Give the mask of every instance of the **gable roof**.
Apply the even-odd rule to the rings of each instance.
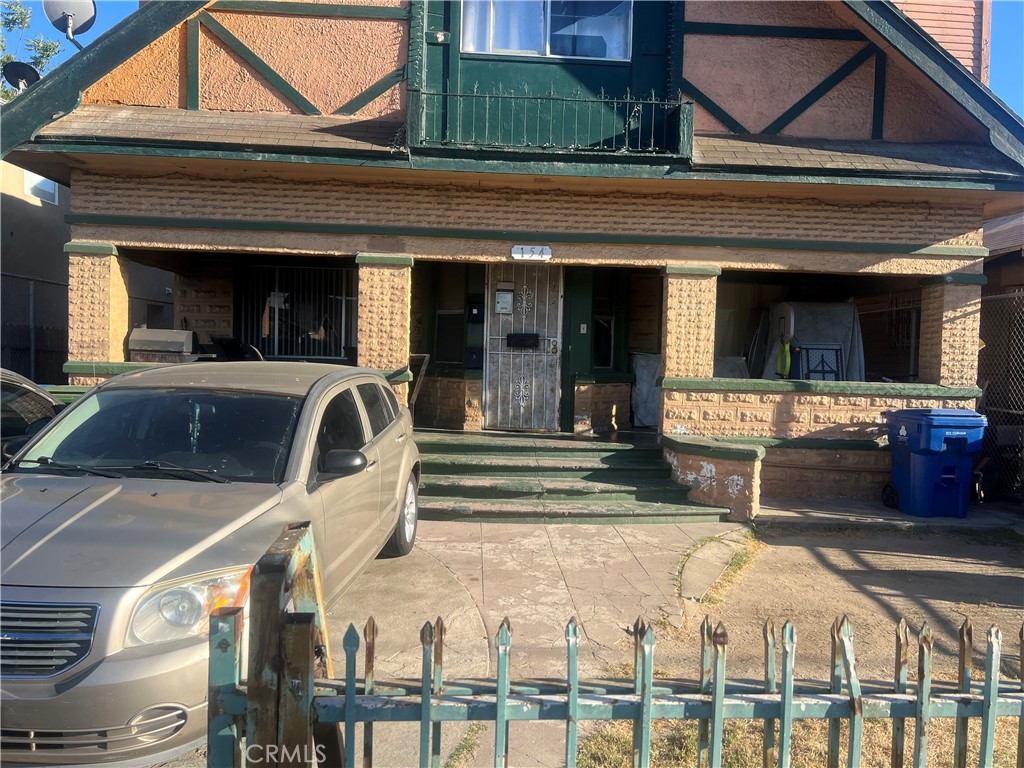
[[[31,141],[42,128],[77,108],[83,91],[148,45],[205,7],[214,4],[209,0],[180,0],[176,2],[149,2],[45,78],[14,99],[0,112],[0,158],[22,144]],[[882,41],[896,50],[935,84],[989,130],[992,145],[1020,166],[1024,166],[1024,123],[989,89],[889,0],[842,0],[845,6]]]

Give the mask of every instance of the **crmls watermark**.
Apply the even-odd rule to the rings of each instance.
[[[266,746],[255,744],[247,746],[244,750],[247,764],[255,765],[266,764],[276,765],[280,762],[291,764],[301,763],[311,766],[324,765],[326,761],[326,750],[321,744],[282,746],[271,744]]]

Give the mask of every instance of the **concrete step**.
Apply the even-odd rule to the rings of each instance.
[[[638,477],[667,477],[669,473],[668,465],[659,460],[653,461],[646,457],[621,454],[606,456],[572,455],[554,457],[510,454],[493,456],[485,455],[471,457],[430,454],[421,455],[424,474],[483,475],[526,477],[580,477],[586,479],[591,472],[614,472],[628,479],[631,473],[636,473]]]
[[[420,500],[419,514],[423,519],[438,520],[480,520],[514,522],[591,522],[595,523],[656,522],[702,522],[725,520],[729,509],[694,504],[658,503],[635,501],[603,501],[599,503],[589,503],[577,501],[549,501],[534,499],[477,499],[423,496]]]
[[[491,476],[482,477],[453,474],[449,475],[424,475],[420,487],[421,497],[444,496],[463,498],[498,499],[542,499],[548,501],[592,499],[596,503],[611,501],[635,501],[673,503],[685,503],[688,487],[663,478],[647,478],[636,476],[618,479],[608,479],[597,473],[593,479],[552,478]]]
[[[652,438],[639,444],[609,441],[592,438],[578,438],[562,436],[528,435],[509,435],[505,433],[471,433],[425,432],[416,430],[415,439],[421,454],[442,455],[492,455],[523,454],[552,456],[593,455],[611,455],[628,453],[635,456],[644,455],[661,459],[661,449]]]

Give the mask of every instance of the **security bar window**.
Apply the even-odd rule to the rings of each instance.
[[[463,31],[462,48],[463,52],[534,56],[582,58],[613,60],[630,60],[632,0],[463,0]]]

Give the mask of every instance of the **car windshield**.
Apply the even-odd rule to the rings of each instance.
[[[16,470],[66,473],[108,474],[135,477],[143,476],[195,481],[211,480],[271,483],[281,483],[303,398],[273,394],[181,388],[177,389],[132,388],[101,390],[85,398],[16,462]]]

